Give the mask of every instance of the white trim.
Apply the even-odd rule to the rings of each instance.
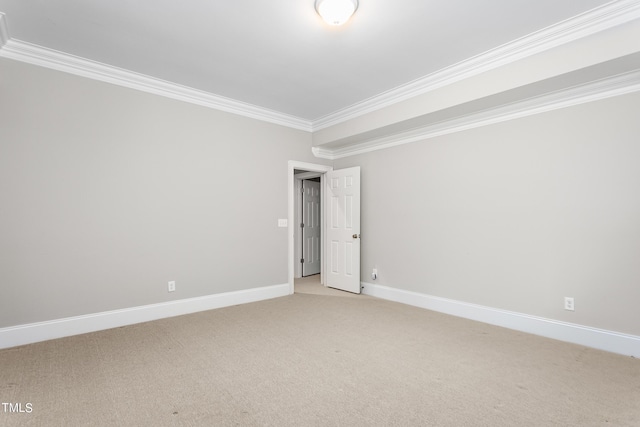
[[[514,62],[533,55],[625,23],[640,18],[640,0],[622,0],[614,1],[490,50],[433,73],[312,121],[313,132],[341,123],[414,97]]]
[[[340,149],[328,149],[320,147],[312,147],[312,152],[315,157],[333,160],[337,159],[341,155]],[[360,152],[355,152],[350,155],[360,154]],[[341,156],[346,158],[349,154]],[[341,150],[347,150],[347,148]],[[371,151],[375,151],[373,148]]]
[[[537,335],[620,354],[640,358],[640,336],[626,334],[519,313],[449,299],[362,282],[363,294],[443,313]]]
[[[414,142],[421,141],[440,136],[546,112],[590,102],[640,91],[640,71],[634,71],[543,95],[482,111],[458,118],[416,128],[406,131],[349,145],[341,148],[332,149],[319,147],[312,147],[312,152],[316,157],[329,159],[333,160],[354,155],[361,154]]]
[[[251,118],[309,132],[312,130],[311,122],[307,120],[210,93],[105,64],[57,51],[19,40],[9,38],[5,25],[5,35],[7,39],[4,46],[0,45],[0,56],[48,68],[149,93]],[[2,37],[2,20],[0,20],[0,41]]]
[[[123,326],[230,306],[271,299],[288,295],[289,284],[276,285],[211,295],[123,309],[66,318],[49,321],[14,326],[0,329],[0,348],[6,348],[75,335],[98,331]]]
[[[8,27],[7,26],[6,16],[4,13],[0,12],[0,49],[2,49],[9,39]]]
[[[294,238],[295,218],[295,187],[294,183],[295,179],[294,170],[302,170],[321,173],[321,197],[324,183],[324,173],[334,170],[332,166],[328,166],[290,160],[288,163],[287,175],[288,195],[288,250],[287,254],[288,258],[288,276],[289,290],[290,294],[294,294],[295,266],[295,242]],[[324,207],[321,211],[321,272],[321,283],[324,283],[325,263],[326,259],[324,245],[325,218]]]
[[[154,94],[305,131],[312,132],[329,127],[479,74],[604,30],[640,18],[640,0],[617,0],[488,51],[373,97],[314,120],[309,120],[289,115],[133,72],[10,38],[5,15],[0,12],[0,56],[25,62]]]

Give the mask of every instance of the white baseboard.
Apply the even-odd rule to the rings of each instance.
[[[204,296],[161,303],[97,313],[22,325],[0,328],[0,349],[91,332],[181,315],[286,296],[290,294],[289,284],[283,284]]]
[[[605,330],[514,312],[413,292],[362,282],[362,290],[364,294],[388,300],[490,324],[537,335],[633,357],[640,358],[640,336],[631,335]]]

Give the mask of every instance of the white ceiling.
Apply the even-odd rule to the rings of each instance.
[[[343,27],[330,27],[323,23],[314,10],[314,0],[193,0],[178,2],[173,0],[0,0],[0,11],[5,14],[9,34],[11,38],[157,78],[307,120],[313,121],[414,80],[610,2],[605,0],[363,0],[351,21]]]

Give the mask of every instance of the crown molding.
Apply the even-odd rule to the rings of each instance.
[[[311,122],[304,119],[260,107],[148,76],[79,57],[18,40],[11,39],[8,34],[4,14],[0,14],[0,56],[48,68],[153,94],[243,116],[308,132],[312,131]]]
[[[315,120],[311,121],[177,84],[50,49],[11,38],[8,31],[6,15],[0,11],[0,56],[150,93],[291,128],[309,132],[317,131],[352,119],[442,87],[516,61],[532,55],[627,22],[640,18],[640,0],[616,0],[600,7],[546,28],[436,72]],[[319,153],[328,153],[320,149]]]
[[[313,121],[312,128],[316,131],[341,123],[454,83],[550,49],[625,23],[640,18],[640,0],[616,0],[597,8],[530,34],[433,73],[337,111]]]
[[[316,157],[332,160],[429,139],[440,136],[533,115],[617,96],[640,91],[640,70],[638,70],[599,80],[585,84],[516,102],[454,119],[416,128],[402,132],[349,145],[345,147],[333,149],[313,146],[312,151]]]
[[[2,49],[9,39],[8,29],[6,20],[6,16],[4,13],[0,12],[0,49]]]

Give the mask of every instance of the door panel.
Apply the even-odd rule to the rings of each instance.
[[[302,232],[303,240],[303,252],[302,275],[303,277],[315,274],[319,274],[321,269],[321,250],[320,239],[321,235],[320,226],[320,183],[315,181],[307,180],[302,180],[303,190],[303,228]]]
[[[329,252],[330,266],[326,280],[327,286],[355,293],[360,293],[360,167],[349,168],[327,172],[327,197],[330,201],[330,213],[325,234],[328,243],[326,246]]]

